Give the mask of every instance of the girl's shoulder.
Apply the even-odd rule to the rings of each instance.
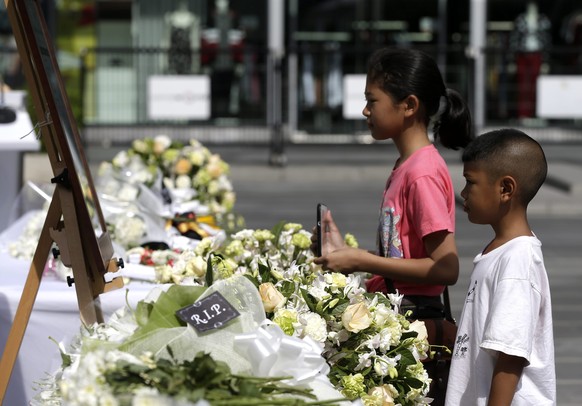
[[[415,152],[407,161],[406,172],[407,170],[409,176],[415,177],[424,176],[436,176],[440,177],[444,175],[449,176],[448,168],[444,159],[433,144],[422,148]]]

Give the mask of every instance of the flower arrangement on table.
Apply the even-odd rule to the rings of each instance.
[[[281,333],[293,339],[306,340],[317,344],[327,365],[327,379],[341,395],[350,400],[357,400],[366,406],[391,404],[410,405],[425,405],[431,401],[427,397],[430,381],[422,363],[430,352],[426,329],[423,322],[409,322],[399,311],[401,296],[396,294],[367,293],[363,287],[363,275],[324,272],[315,264],[310,250],[311,234],[296,223],[280,223],[271,230],[243,230],[230,236],[225,242],[213,237],[203,239],[195,249],[183,251],[170,261],[156,267],[159,281],[172,283],[178,289],[210,289],[225,282],[239,287],[241,276],[257,295],[263,314],[280,329]],[[167,301],[179,300],[180,294],[173,293],[159,299],[155,305],[143,305],[130,315],[138,321],[128,323],[126,314],[123,320],[113,319],[108,326],[117,326],[114,332],[103,338],[107,341],[133,343],[131,347],[135,352],[128,369],[141,371],[147,367],[146,375],[160,368],[176,369],[176,374],[191,374],[183,371],[191,367],[181,364],[193,359],[197,354],[180,352],[179,363],[166,355],[163,368],[159,362],[143,356],[149,351],[159,353],[167,342],[183,342],[179,348],[191,346],[190,340],[197,338],[180,335],[174,340],[173,324],[165,325],[168,319],[173,320],[177,304],[166,308]],[[137,341],[126,337],[134,332],[133,324],[146,325],[155,320],[137,335]],[[119,373],[119,363],[112,370],[123,383],[127,372]],[[345,239],[348,244],[357,245],[355,238],[348,234]],[[117,344],[101,344],[97,347],[104,346],[110,350],[117,348]],[[144,395],[151,394],[152,388],[142,389]],[[44,393],[55,394],[54,384],[52,389]],[[77,377],[87,375],[76,370]],[[118,356],[127,363],[127,356]],[[162,326],[168,331],[156,331]],[[105,358],[101,363],[111,365]],[[117,360],[113,351],[109,356]],[[101,370],[100,375],[109,376]]]
[[[186,144],[170,139],[167,135],[159,135],[153,138],[135,139],[128,150],[119,152],[113,159],[111,163],[115,169],[125,175],[133,182],[142,183],[149,187],[162,187],[167,189],[171,199],[183,202],[195,198],[202,204],[207,206],[211,213],[224,213],[232,211],[235,201],[235,194],[228,176],[230,170],[229,165],[216,154],[211,153],[209,149],[193,138]],[[155,184],[161,176],[161,185]]]
[[[173,265],[166,264],[156,267],[159,282],[185,284],[211,285],[213,280],[223,280],[240,274],[253,282],[260,293],[267,316],[288,335],[301,338],[309,337],[324,346],[323,354],[331,368],[329,376],[332,383],[349,399],[361,398],[366,405],[387,404],[417,405],[426,404],[430,381],[421,361],[430,354],[426,329],[423,322],[410,322],[398,312],[402,296],[367,293],[363,287],[363,275],[345,275],[338,273],[326,273],[314,263],[311,251],[311,233],[303,229],[300,224],[282,222],[271,230],[256,230],[246,229],[232,235],[224,243],[212,238],[203,239],[195,249],[184,251]],[[358,246],[355,238],[349,234],[344,238],[349,245]]]
[[[252,284],[245,279],[232,279],[212,288],[172,285],[166,290],[157,288],[133,310],[128,305],[114,314],[107,323],[97,324],[84,328],[67,347],[59,342],[62,364],[59,370],[38,384],[37,396],[31,401],[32,406],[147,405],[205,406],[210,405],[339,405],[345,400],[332,386],[325,374],[328,369],[319,347],[314,342],[288,337],[276,325],[266,323],[260,298]],[[175,315],[178,311],[204,297],[209,298],[209,291],[220,292],[242,314],[227,325],[208,334],[202,334]],[[294,367],[288,366],[292,359]]]
[[[97,186],[107,222],[114,240],[126,248],[132,248],[147,239],[169,240],[172,247],[191,247],[189,239],[198,240],[214,234],[219,230],[233,231],[241,227],[245,220],[233,212],[236,196],[229,178],[230,167],[218,154],[214,154],[194,138],[187,143],[171,140],[167,135],[159,135],[153,138],[135,139],[128,150],[119,151],[111,161],[102,162],[99,168]],[[163,237],[164,230],[171,234],[167,239]],[[181,235],[188,238],[175,238]],[[126,227],[131,231],[122,231]]]

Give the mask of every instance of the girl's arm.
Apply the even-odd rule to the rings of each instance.
[[[507,406],[511,405],[517,385],[520,379],[525,363],[525,358],[513,356],[500,352],[494,369],[489,396],[488,405],[493,406]]]
[[[428,257],[420,259],[408,259],[386,258],[375,255],[364,250],[347,247],[343,247],[333,251],[329,254],[314,261],[333,271],[346,273],[359,272],[367,272],[406,282],[426,284],[453,285],[457,281],[459,272],[459,260],[454,235],[446,230],[428,234],[423,240]]]

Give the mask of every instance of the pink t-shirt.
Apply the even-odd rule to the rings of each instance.
[[[429,145],[416,151],[397,168],[392,171],[385,188],[380,213],[378,236],[378,254],[386,257],[411,259],[428,257],[423,242],[423,237],[435,232],[445,230],[454,233],[455,223],[455,195],[450,175],[444,160],[434,145]],[[393,280],[394,287],[402,294],[435,296],[443,293],[444,285],[424,285],[402,282]],[[367,283],[367,291],[387,291],[383,277],[375,275]]]

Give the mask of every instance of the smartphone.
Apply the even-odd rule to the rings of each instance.
[[[324,238],[325,234],[323,232],[323,227],[322,223],[326,212],[328,211],[328,207],[322,203],[318,203],[317,208],[317,220],[316,224],[317,240],[317,250],[316,255],[319,257],[323,255],[323,251],[322,247],[324,246]]]

